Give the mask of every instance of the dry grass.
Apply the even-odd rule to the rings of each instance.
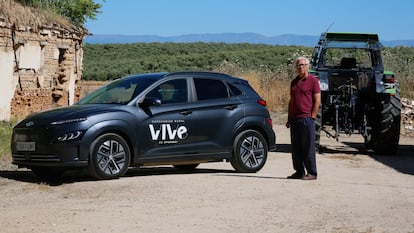
[[[11,159],[9,155],[10,153],[10,143],[12,132],[12,127],[14,123],[17,123],[14,121],[9,122],[1,121],[0,122],[0,161],[5,161],[10,162],[10,158]]]
[[[403,97],[414,100],[414,91],[413,89],[414,85],[414,80],[409,78],[404,78],[399,80],[400,89],[402,97]]]
[[[267,106],[270,112],[274,112],[287,111],[287,106],[289,99],[289,81],[285,80],[278,79],[271,77],[262,72],[251,71],[251,72],[246,73],[239,76],[249,81],[250,85],[256,90],[261,97],[267,101]]]
[[[270,112],[286,112],[289,99],[289,93],[290,81],[295,74],[289,67],[278,72],[267,72],[255,70],[244,71],[241,67],[227,62],[223,62],[223,64],[218,68],[213,71],[224,73],[247,80],[252,87],[256,90],[261,97],[267,101],[267,106]]]
[[[26,7],[12,0],[0,0],[0,20],[10,25],[15,25],[17,28],[22,27],[29,27],[35,31],[42,26],[49,25],[58,25],[66,29],[71,29],[72,27],[71,23],[66,19],[60,16],[53,12],[46,11],[41,9],[35,9],[30,7]]]

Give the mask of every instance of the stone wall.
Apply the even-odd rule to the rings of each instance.
[[[401,134],[407,136],[414,136],[414,100],[410,100],[406,98],[402,98],[401,103],[402,103],[401,118],[401,123],[402,125],[401,130]]]
[[[82,65],[83,51],[82,44],[84,36],[87,35],[87,31],[76,27],[66,28],[58,24],[51,22],[43,22],[36,25],[26,25],[18,24],[9,16],[5,15],[0,12],[0,68],[2,72],[0,74],[0,91],[2,95],[0,102],[0,120],[8,120],[12,118],[20,119],[31,113],[55,107],[66,106],[72,104],[78,100],[80,93],[77,83],[80,79],[82,75]],[[14,2],[8,2],[6,6],[9,7]],[[16,7],[22,7],[17,4]]]

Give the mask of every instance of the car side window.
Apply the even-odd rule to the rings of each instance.
[[[221,80],[202,78],[194,78],[194,82],[198,100],[205,100],[223,98],[229,98],[229,93],[227,88],[225,84]]]
[[[150,97],[152,97],[161,100],[162,105],[163,104],[180,103],[188,102],[188,94],[187,83],[186,79],[173,79],[175,80],[170,80],[163,83],[158,86],[152,90],[145,96]]]

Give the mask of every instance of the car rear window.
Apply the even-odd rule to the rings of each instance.
[[[233,85],[229,83],[228,82],[228,86],[230,90],[230,93],[231,97],[241,95],[242,93],[238,88]]]

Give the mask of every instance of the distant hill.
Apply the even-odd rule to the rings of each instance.
[[[221,33],[213,34],[207,33],[205,34],[188,34],[184,35],[163,37],[164,36],[144,35],[97,35],[87,36],[84,41],[85,43],[96,44],[106,44],[117,43],[121,44],[126,43],[135,43],[140,42],[144,43],[159,42],[161,43],[166,42],[187,43],[198,42],[235,43],[266,44],[273,45],[292,46],[299,46],[314,47],[320,36],[303,35],[287,34],[271,37],[253,33]],[[414,40],[393,40],[391,41],[380,41],[384,46],[391,47],[401,46],[414,47]]]

